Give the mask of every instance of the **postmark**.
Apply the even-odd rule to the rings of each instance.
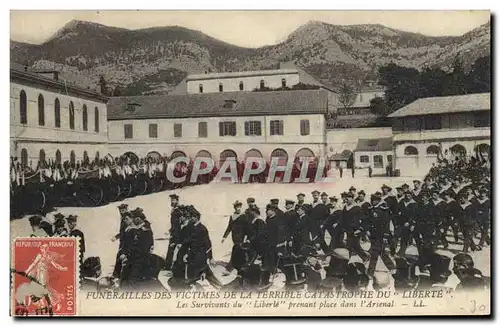
[[[73,237],[64,237],[42,238],[31,237],[29,238],[16,238],[13,245],[11,271],[12,293],[11,292],[12,308],[11,314],[17,316],[77,316],[78,300],[79,260],[78,239]]]

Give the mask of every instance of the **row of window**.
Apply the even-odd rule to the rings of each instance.
[[[467,152],[466,148],[462,145],[458,144],[456,144],[449,149],[450,152],[456,154],[461,153],[465,155]],[[429,155],[438,155],[441,151],[440,147],[436,145],[430,145],[426,150],[426,154]],[[418,155],[419,153],[417,148],[413,146],[407,146],[404,150],[404,154],[407,155],[411,156]],[[476,145],[476,149],[481,152],[487,152],[490,150],[490,146],[487,144],[483,144]]]
[[[21,157],[20,157],[22,165],[26,166],[30,165],[28,152],[26,148],[21,149]],[[41,162],[46,162],[47,159],[46,156],[44,149],[40,149],[38,158],[40,163]],[[55,157],[55,162],[61,165],[62,161],[62,157],[61,152],[60,150],[56,150]],[[70,155],[70,163],[75,165],[76,161],[76,156],[74,150],[71,150]],[[86,150],[83,153],[83,161],[86,162],[90,161],[90,159]],[[99,159],[100,153],[99,155],[99,151],[97,151],[95,155],[95,159]],[[35,169],[35,166],[31,167]]]
[[[19,96],[20,106],[20,124],[27,125],[28,121],[27,100],[27,96],[24,90],[21,90]],[[45,126],[45,106],[43,94],[39,94],[38,99],[38,122],[39,126]],[[60,102],[57,97],[54,102],[54,125],[57,129],[61,127],[61,109]],[[69,106],[69,126],[71,130],[75,130],[75,112],[74,105],[72,101],[70,101]],[[86,105],[84,104],[82,108],[82,127],[84,131],[88,131],[88,110]],[[99,133],[99,111],[98,107],[94,107],[94,131]]]
[[[219,136],[236,136],[237,132],[237,126],[235,121],[225,121],[223,122],[219,122]],[[245,136],[262,136],[261,121],[246,121],[244,124],[244,132]],[[270,135],[284,135],[284,127],[283,120],[271,120],[269,131]],[[208,127],[207,122],[198,122],[198,138],[208,138]],[[303,119],[305,120],[300,120],[300,135],[304,136],[310,134],[310,125],[309,120]],[[124,124],[124,139],[133,139],[133,124]],[[174,138],[181,138],[183,133],[182,123],[175,123],[173,128],[174,134]],[[149,124],[149,138],[158,138],[158,124]]]
[[[474,114],[454,114],[443,117],[439,115],[430,115],[423,117],[416,118],[412,117],[402,119],[402,126],[403,130],[408,131],[433,130],[448,129],[459,129],[469,127],[473,127],[477,128],[484,127],[489,127],[491,124],[491,119],[490,112],[478,112]]]
[[[383,168],[383,156],[381,155],[374,155],[373,158],[373,164],[374,168]],[[370,163],[370,157],[367,155],[361,155],[360,158],[360,162],[363,163]],[[387,162],[390,163],[392,162],[392,155],[387,155]]]
[[[287,87],[286,79],[284,77],[281,82],[281,87],[283,88]],[[265,87],[265,82],[264,80],[260,80],[260,89],[264,89],[266,86]],[[222,82],[220,83],[219,84],[219,92],[224,92],[224,86]],[[242,91],[244,90],[244,85],[243,81],[240,81],[239,86],[239,90]],[[203,89],[203,84],[199,84],[199,93],[203,93],[204,87]]]

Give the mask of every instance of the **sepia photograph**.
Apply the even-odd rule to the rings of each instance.
[[[424,11],[324,11],[10,10],[10,315],[17,318],[69,316],[73,317],[130,316],[154,317],[337,316],[491,316],[492,240],[491,217],[492,121],[491,98],[491,12],[486,10]]]

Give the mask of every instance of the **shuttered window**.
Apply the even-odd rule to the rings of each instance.
[[[232,121],[226,121],[224,122],[219,122],[219,135],[222,136],[236,136],[236,122]]]
[[[301,120],[300,123],[300,134],[303,135],[309,135],[310,133],[310,127],[309,120]]]
[[[283,120],[271,120],[270,123],[270,135],[283,135],[284,133]]]
[[[245,124],[245,135],[248,136],[260,136],[261,134],[261,122],[259,121],[246,121]]]
[[[174,125],[174,136],[175,138],[179,138],[182,137],[182,124],[177,123],[175,124]]]

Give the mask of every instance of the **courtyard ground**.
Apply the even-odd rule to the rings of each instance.
[[[280,207],[284,209],[284,199],[291,199],[296,200],[296,194],[302,192],[306,194],[306,203],[311,201],[311,191],[316,190],[340,197],[340,193],[347,190],[352,185],[359,190],[363,188],[368,195],[380,189],[381,184],[386,184],[394,188],[404,183],[411,184],[412,178],[387,178],[383,177],[369,178],[361,177],[353,178],[349,176],[344,178],[322,183],[298,184],[283,184],[279,183],[259,184],[245,184],[217,183],[188,187],[174,191],[168,191],[127,199],[122,202],[129,205],[129,209],[142,208],[152,226],[155,240],[154,253],[162,257],[166,256],[168,243],[165,234],[170,229],[170,202],[169,195],[174,192],[180,196],[180,203],[194,205],[201,213],[202,221],[209,231],[213,247],[214,259],[220,261],[229,261],[232,244],[230,237],[222,244],[221,239],[227,225],[229,216],[232,212],[232,203],[237,200],[242,201],[246,208],[246,197],[254,197],[258,206],[262,208],[273,198],[280,198]],[[85,235],[86,248],[85,257],[100,256],[104,276],[111,274],[119,242],[112,242],[111,238],[118,233],[120,219],[117,207],[121,202],[116,202],[105,206],[94,208],[77,208],[71,207],[58,209],[63,215],[74,214],[78,215],[78,227]],[[472,253],[477,268],[486,276],[490,276],[490,248],[486,247],[482,251]],[[27,217],[11,221],[11,238],[31,235],[31,228]],[[461,250],[461,245],[451,244],[448,250],[439,250],[439,253],[452,257]],[[385,269],[380,259],[377,268]],[[283,277],[278,275],[276,282],[281,282]],[[366,243],[362,246],[367,250],[370,244]]]

